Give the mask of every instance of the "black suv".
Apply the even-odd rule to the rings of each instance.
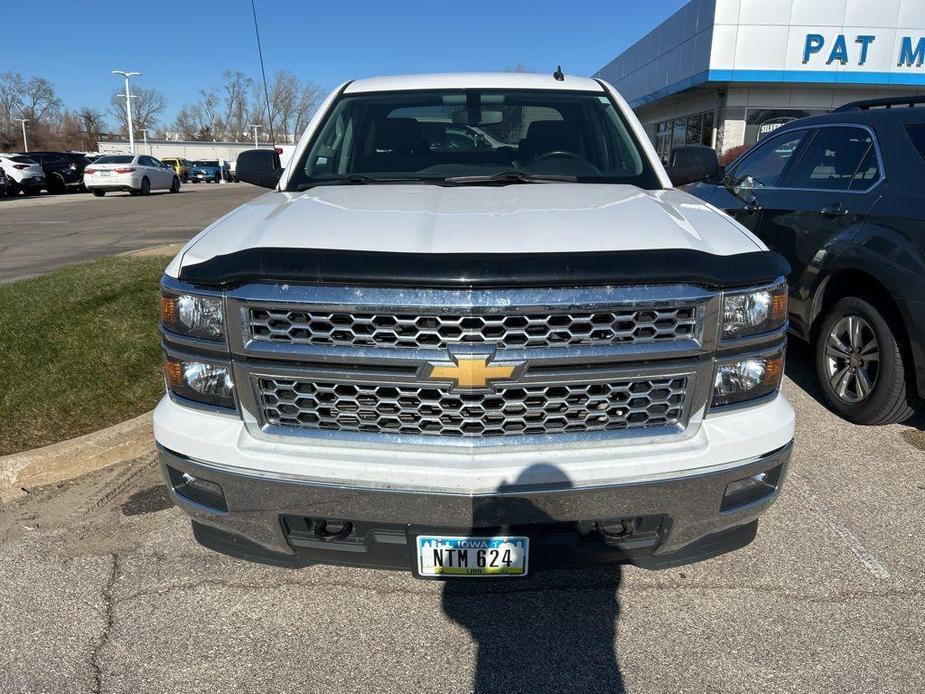
[[[915,398],[925,393],[925,135],[924,97],[854,102],[827,114],[788,123],[722,170],[716,165],[714,151],[678,151],[679,184],[715,173],[715,183],[697,182],[688,191],[724,210],[790,261],[790,315],[792,332],[812,343],[817,374],[827,401],[841,416],[856,423],[883,424],[905,420],[912,414]],[[705,170],[696,173],[698,157],[712,157]]]
[[[42,166],[45,176],[49,193],[62,193],[70,189],[84,190],[83,180],[84,170],[90,162],[83,154],[63,152],[30,152],[22,154],[31,158]]]

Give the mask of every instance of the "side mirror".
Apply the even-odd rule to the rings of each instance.
[[[282,171],[279,154],[271,148],[255,149],[243,151],[238,155],[236,163],[236,175],[239,180],[266,188],[275,188],[279,181]]]
[[[675,148],[671,152],[669,166],[665,168],[674,186],[680,186],[704,180],[717,178],[720,174],[721,170],[716,152],[712,147],[698,145],[688,145]]]

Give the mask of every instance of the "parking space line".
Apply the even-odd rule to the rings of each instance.
[[[822,521],[826,526],[840,538],[857,557],[866,570],[877,579],[885,580],[890,578],[891,576],[885,565],[872,554],[849,528],[833,520],[833,515],[822,500],[809,490],[802,478],[790,471],[789,476],[790,488],[794,490],[797,494]]]

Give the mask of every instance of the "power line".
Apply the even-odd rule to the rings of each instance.
[[[273,129],[272,118],[268,86],[265,70],[256,11],[255,0],[251,0],[254,25],[262,76],[265,93],[265,98],[266,102],[270,136],[272,145],[275,149],[275,137]]]

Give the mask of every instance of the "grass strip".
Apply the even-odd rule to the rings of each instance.
[[[169,259],[161,256],[108,258],[66,268],[50,274],[0,286],[0,455],[22,451],[85,434],[136,416],[154,407],[163,391],[159,335],[157,329],[159,279]]]

